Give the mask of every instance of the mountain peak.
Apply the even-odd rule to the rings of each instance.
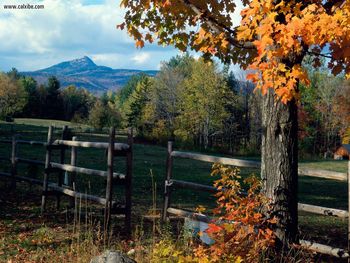
[[[74,85],[77,87],[83,87],[94,93],[101,94],[109,90],[116,90],[125,85],[131,76],[141,73],[142,71],[130,69],[113,69],[109,67],[96,65],[91,58],[85,56],[83,57],[59,63],[50,67],[32,72],[24,72],[25,75],[34,77],[38,83],[42,84],[46,83],[49,76],[56,76],[61,83],[62,88],[70,85]],[[152,76],[156,75],[157,71],[144,71],[148,75]]]
[[[88,56],[84,56],[84,57],[68,61],[62,62],[45,69],[40,70],[37,72],[40,72],[52,75],[62,74],[62,73],[67,75],[81,73],[79,72],[84,72],[97,69],[98,67]]]
[[[67,61],[72,63],[70,64],[78,64],[82,66],[88,66],[86,65],[96,67],[97,65],[87,56],[82,57],[84,58],[73,59],[75,60],[69,61]]]

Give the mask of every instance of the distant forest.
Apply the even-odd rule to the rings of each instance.
[[[118,128],[134,127],[139,138],[161,143],[172,139],[185,146],[201,149],[219,149],[226,152],[238,154],[259,154],[261,141],[261,95],[254,91],[254,85],[246,81],[243,73],[236,75],[226,66],[222,68],[217,64],[186,55],[175,57],[164,63],[155,78],[142,74],[133,76],[123,88],[116,92],[109,92],[97,97],[85,89],[72,86],[61,88],[60,83],[55,76],[50,77],[46,85],[39,85],[32,77],[21,76],[15,68],[6,73],[0,73],[0,119],[10,121],[16,117],[54,119],[89,124],[97,130],[114,125]],[[311,87],[299,86],[302,91],[299,106],[299,126],[300,152],[305,155],[317,156],[333,150],[341,143],[350,143],[350,85],[344,78],[331,76],[325,67],[314,71],[307,58],[303,65],[308,71],[311,81]]]

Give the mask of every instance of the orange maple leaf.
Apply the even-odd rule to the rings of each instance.
[[[208,224],[208,230],[207,228],[206,233],[208,233],[208,234],[220,232],[223,228],[215,224]]]
[[[143,48],[144,46],[144,41],[143,40],[140,40],[136,41],[136,47],[139,48]]]

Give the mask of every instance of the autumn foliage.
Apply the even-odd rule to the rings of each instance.
[[[248,68],[255,72],[247,76],[256,83],[264,94],[270,86],[275,88],[275,92],[286,102],[297,96],[297,81],[308,83],[307,73],[300,66],[301,60],[306,53],[314,55],[314,67],[320,66],[319,57],[323,49],[328,49],[330,53],[328,66],[335,75],[345,70],[349,78],[350,68],[349,61],[350,57],[349,46],[350,42],[349,33],[350,2],[346,1],[329,9],[325,8],[324,1],[306,1],[268,1],[252,1],[247,8],[242,11],[242,23],[238,30],[238,39],[244,41],[253,41],[258,53]],[[293,53],[293,59],[288,58]]]
[[[173,45],[184,52],[189,47],[202,53],[207,57],[216,56],[225,62],[239,63],[242,67],[251,71],[248,76],[264,94],[272,87],[284,103],[299,97],[298,82],[308,83],[308,76],[301,66],[302,59],[308,54],[313,55],[315,68],[320,66],[320,56],[329,58],[328,68],[336,75],[345,70],[346,77],[350,77],[350,7],[350,1],[323,0],[307,1],[286,1],[266,0],[240,1],[246,6],[241,13],[242,20],[240,26],[234,26],[232,17],[236,7],[235,1],[229,0],[222,1],[212,0],[207,1],[195,0],[122,0],[121,5],[128,9],[125,16],[125,22],[118,27],[126,28],[129,34],[134,37],[137,47],[143,47],[145,41],[152,42],[157,39],[159,44]]]
[[[274,246],[275,242],[275,236],[272,230],[273,226],[276,222],[275,218],[268,218],[262,213],[262,209],[267,203],[266,197],[260,192],[261,185],[259,180],[254,175],[246,179],[242,182],[249,190],[245,194],[240,181],[239,169],[214,163],[212,171],[212,176],[220,176],[220,178],[214,182],[214,186],[220,191],[216,194],[217,200],[217,207],[214,211],[215,217],[219,218],[210,224],[207,232],[211,238],[215,241],[212,245],[208,247],[201,245],[195,249],[195,255],[200,259],[199,262],[259,262],[264,256],[268,248]]]

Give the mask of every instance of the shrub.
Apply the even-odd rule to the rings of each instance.
[[[199,245],[195,250],[195,256],[202,262],[259,262],[266,253],[269,248],[274,246],[275,242],[275,236],[271,228],[275,222],[275,218],[267,218],[262,211],[267,203],[266,197],[260,192],[261,184],[257,177],[252,176],[242,181],[247,186],[248,190],[245,194],[239,180],[240,178],[239,169],[217,164],[213,164],[212,176],[216,176],[220,175],[220,178],[214,182],[214,186],[220,191],[216,194],[217,200],[217,206],[214,213],[218,219],[212,222],[206,232],[215,241],[210,247]]]
[[[240,178],[239,169],[214,163],[211,175],[221,177],[214,182],[214,186],[220,191],[216,194],[217,200],[217,207],[213,211],[217,219],[211,222],[206,232],[214,242],[209,246],[196,242],[187,242],[184,238],[183,241],[187,246],[191,246],[190,253],[188,247],[185,252],[181,250],[181,246],[168,240],[159,242],[154,248],[152,257],[154,261],[163,262],[164,257],[171,260],[167,262],[196,262],[200,263],[213,262],[259,262],[263,261],[268,249],[274,246],[275,242],[275,236],[271,228],[275,223],[275,219],[265,217],[261,209],[266,206],[267,201],[266,197],[260,192],[261,184],[257,177],[253,176],[243,180],[243,184],[240,183]],[[248,191],[244,194],[242,185],[247,185]]]

